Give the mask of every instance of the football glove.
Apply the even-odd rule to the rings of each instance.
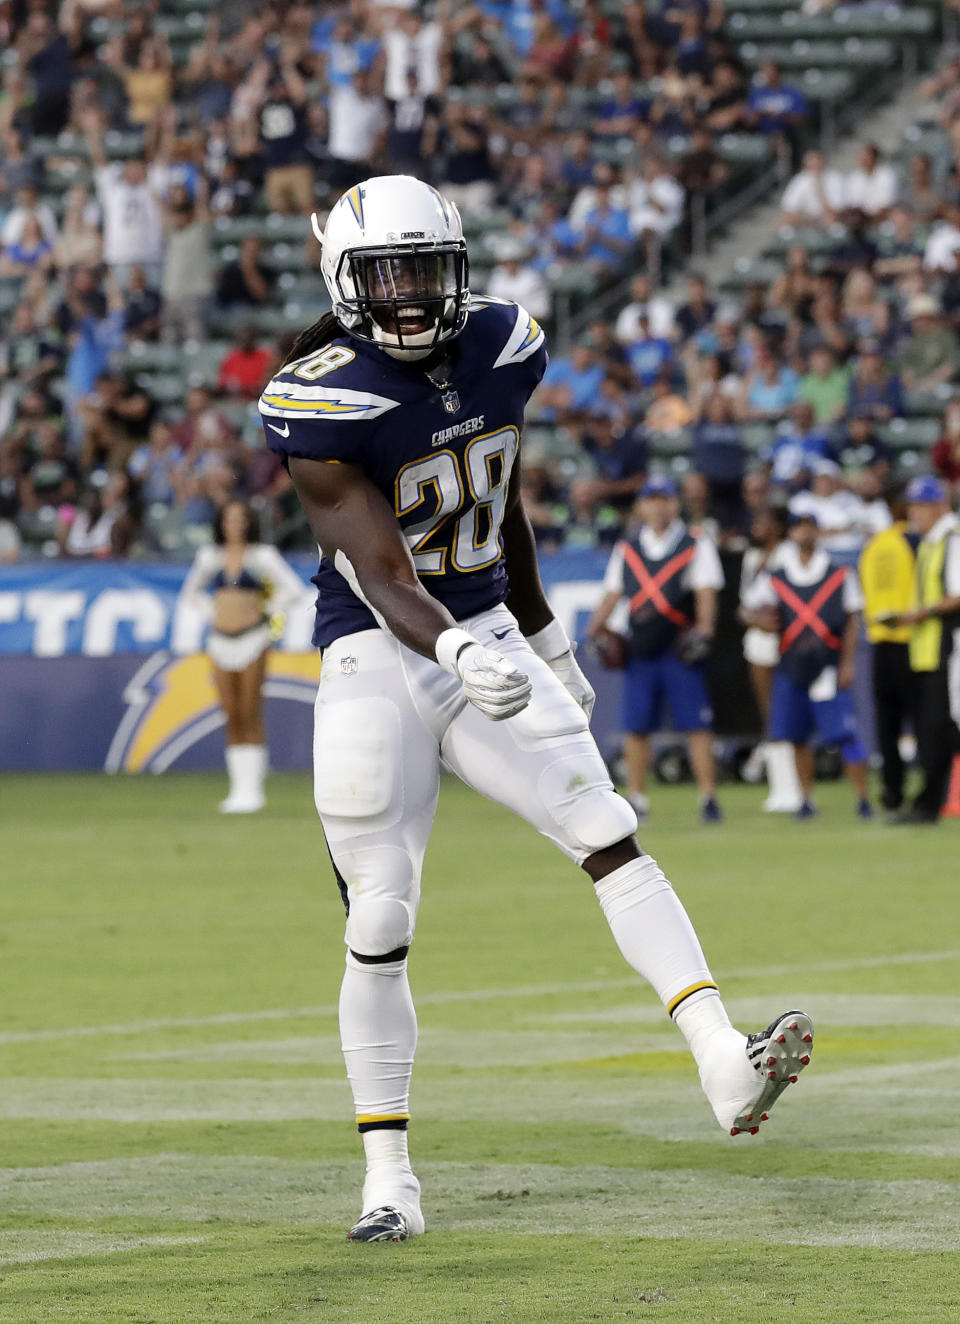
[[[553,670],[567,690],[584,711],[589,719],[595,706],[596,696],[590,683],[576,661],[574,655],[575,645],[571,644],[559,622],[555,619],[543,629],[527,639],[532,649]]]
[[[487,648],[465,631],[451,628],[440,635],[435,646],[439,664],[460,680],[467,700],[494,722],[514,717],[526,707],[531,697],[532,687],[529,677],[516,669],[512,662],[494,650]]]
[[[712,651],[712,642],[710,638],[692,628],[682,633],[677,639],[676,648],[676,654],[680,661],[689,666],[695,666],[703,663]]]

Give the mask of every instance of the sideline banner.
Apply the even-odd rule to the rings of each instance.
[[[80,565],[53,563],[0,568],[0,771],[104,770],[114,772],[216,769],[223,767],[223,719],[214,692],[210,664],[202,650],[205,620],[179,599],[187,565],[109,562]],[[290,558],[304,580],[304,601],[289,614],[284,636],[270,653],[265,690],[271,764],[277,769],[306,770],[311,766],[312,710],[320,663],[310,644],[315,590],[308,580],[316,565],[314,558]],[[544,578],[555,598],[555,607],[571,631],[584,624],[599,594],[605,555],[587,550],[544,559]]]
[[[0,569],[0,654],[49,658],[76,655],[95,658],[168,650],[180,656],[202,649],[205,626],[204,616],[179,598],[188,566],[176,563],[101,562],[77,564],[58,562],[16,565]],[[559,553],[542,559],[545,585],[553,589],[554,607],[571,632],[583,622],[595,602],[607,556],[600,552],[588,550]],[[315,590],[308,580],[316,568],[316,559],[301,556],[289,559],[304,581],[304,600],[289,613],[280,649],[292,652],[310,651]]]
[[[106,770],[112,772],[218,769],[223,767],[223,719],[214,693],[210,665],[203,651],[204,618],[180,600],[186,565],[110,563],[27,565],[0,568],[0,771]],[[311,765],[312,706],[320,663],[310,644],[313,614],[312,557],[290,559],[304,580],[304,600],[289,616],[284,636],[270,654],[265,691],[271,764],[277,769],[306,770]],[[741,736],[757,732],[757,721],[735,619],[739,558],[724,559],[727,582],[721,606],[721,629],[709,669],[717,732]],[[580,548],[541,557],[541,572],[554,610],[572,638],[581,636],[589,614],[601,596],[607,554]],[[598,693],[592,728],[603,753],[610,757],[619,746],[620,673],[600,671],[582,652],[580,659]],[[866,734],[873,733],[867,666],[859,669],[856,700]]]

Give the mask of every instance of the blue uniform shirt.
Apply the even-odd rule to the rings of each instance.
[[[266,387],[259,404],[268,445],[283,456],[348,463],[360,469],[389,502],[407,539],[422,585],[460,621],[503,602],[508,588],[499,535],[510,473],[518,449],[525,405],[543,375],[547,359],[544,335],[535,319],[511,301],[474,298],[464,330],[451,343],[452,358],[447,389],[441,391],[418,364],[399,362],[380,349],[343,335],[317,351],[286,366]],[[314,643],[321,648],[345,635],[374,627],[379,623],[363,598],[349,561],[338,552],[335,563],[321,551],[320,567],[313,580],[318,589]]]

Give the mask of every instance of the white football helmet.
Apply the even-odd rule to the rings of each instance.
[[[333,205],[323,230],[315,213],[311,218],[313,232],[322,245],[321,269],[339,322],[350,335],[378,346],[395,357],[412,360],[427,357],[438,344],[457,335],[466,323],[469,295],[467,254],[459,211],[433,187],[408,175],[372,177],[352,187]]]

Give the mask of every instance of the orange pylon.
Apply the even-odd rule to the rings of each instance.
[[[941,817],[960,818],[960,755],[955,755],[953,760],[947,796],[946,801],[941,811]]]

